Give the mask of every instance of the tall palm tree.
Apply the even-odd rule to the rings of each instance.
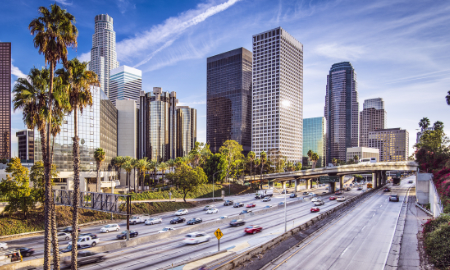
[[[114,158],[112,162],[113,162],[114,166],[117,168],[119,176],[119,182],[121,179],[121,169],[125,161],[125,158],[122,156],[118,156]]]
[[[138,161],[138,159],[132,158],[131,163],[132,163],[134,172],[133,173],[133,192],[137,193],[136,192],[136,168],[137,170],[136,166]],[[130,186],[131,188],[131,183]]]
[[[133,169],[133,167],[131,159],[127,159],[122,166],[123,170],[124,168],[126,172],[127,182],[128,183],[130,183],[129,179],[130,177],[131,172]],[[129,189],[129,186],[128,187]]]
[[[161,178],[164,184],[164,176],[166,169],[167,171],[168,166],[165,162],[161,162],[158,166],[157,170],[162,172],[162,178]]]
[[[146,157],[145,157],[142,159],[137,160],[136,165],[135,163],[135,168],[137,168],[139,172],[140,176],[142,173],[143,177],[141,182],[140,180],[141,188],[142,186],[142,191],[144,191],[144,187],[145,175],[147,164],[148,162]]]
[[[250,178],[253,174],[253,164],[256,156],[254,152],[252,151],[250,151],[247,155],[247,160],[250,164]]]
[[[151,172],[153,179],[153,184],[156,180],[156,171],[157,163],[153,160],[151,160],[147,162],[146,171],[147,169],[150,173]]]
[[[336,158],[332,158],[332,163],[335,167],[338,161]]]
[[[69,95],[69,99],[74,119],[73,155],[73,166],[74,174],[73,178],[74,182],[72,227],[72,255],[71,259],[72,269],[76,269],[77,259],[78,222],[78,213],[80,190],[80,167],[79,169],[80,161],[78,127],[78,115],[83,113],[83,109],[93,104],[93,97],[91,91],[91,86],[99,86],[98,76],[94,72],[86,70],[88,63],[86,62],[81,62],[76,58],[75,58],[66,62],[65,67],[57,70],[56,73],[59,77],[63,79],[66,84],[70,86]]]
[[[74,25],[75,21],[75,17],[66,11],[62,9],[56,4],[51,5],[50,10],[44,7],[39,7],[40,16],[32,20],[29,25],[29,29],[32,35],[35,35],[33,41],[35,48],[38,48],[39,53],[44,55],[45,63],[49,63],[50,68],[48,94],[49,102],[47,107],[48,113],[47,131],[46,136],[47,157],[47,162],[44,162],[45,172],[45,188],[44,217],[45,221],[44,264],[44,270],[50,269],[50,237],[49,237],[51,214],[49,207],[51,192],[51,175],[50,170],[52,162],[51,163],[50,141],[51,127],[53,82],[54,72],[57,63],[61,61],[66,65],[68,52],[66,47],[76,47],[78,30]],[[59,268],[59,258],[55,258],[55,268]],[[72,265],[72,269],[76,269],[78,265]]]
[[[264,165],[267,161],[267,156],[266,151],[265,153],[264,151],[260,153],[260,159],[261,171],[261,175],[260,179],[261,185],[261,187],[263,183],[262,182],[262,177]]]
[[[446,97],[446,101],[449,106],[450,106],[450,91],[448,91],[448,93]]]
[[[101,187],[99,175],[100,168],[102,164],[106,157],[106,154],[103,148],[97,148],[94,153],[94,159],[96,160],[97,176],[97,192],[100,192]]]
[[[174,159],[169,159],[166,163],[170,169],[172,172],[176,164]]]
[[[428,128],[430,124],[430,120],[426,117],[422,118],[419,122],[419,126],[421,127],[421,131],[422,131]]]
[[[314,169],[316,166],[317,162],[319,159],[319,155],[317,153],[313,152],[311,156],[312,165],[312,169]]]
[[[358,155],[355,155],[353,159],[354,159],[355,163],[358,163],[359,157]]]

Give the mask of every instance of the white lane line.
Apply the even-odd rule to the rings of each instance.
[[[340,256],[342,257],[346,251],[347,251],[349,247],[345,248],[345,249],[341,254]]]

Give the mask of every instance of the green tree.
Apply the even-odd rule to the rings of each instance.
[[[242,151],[243,151],[243,147],[236,141],[232,140],[228,140],[224,142],[224,144],[219,148],[219,152],[223,155],[224,155],[227,161],[227,166],[226,177],[228,182],[228,177],[230,172],[231,164],[232,166],[232,161],[243,158]]]
[[[422,131],[428,128],[430,124],[430,120],[426,117],[422,118],[419,122],[419,126],[420,126]]]
[[[131,162],[133,166],[133,180],[134,178],[133,183],[134,181],[133,186],[133,190],[136,194],[136,171],[138,168],[136,167],[138,162],[138,159],[134,158],[133,159],[132,157]],[[130,186],[131,188],[131,183]]]
[[[176,163],[174,159],[169,159],[166,163],[171,171],[173,171],[174,167],[175,167]]]
[[[448,151],[448,147],[449,140],[444,131],[444,124],[440,121],[436,121],[433,126],[433,130],[427,130],[423,131],[422,135],[418,143],[414,146],[419,149],[422,148],[428,151],[440,153],[443,152]]]
[[[207,183],[207,177],[202,168],[200,167],[192,168],[185,164],[183,164],[177,169],[176,173],[177,185],[181,190],[183,194],[183,199],[186,203],[186,197],[189,192],[194,192],[198,189],[200,185]]]
[[[134,166],[133,166],[131,158],[130,159],[126,159],[122,166],[122,167],[126,172],[126,181],[128,189],[129,191],[130,189],[130,177],[131,171],[132,171]]]
[[[164,177],[165,171],[166,171],[168,167],[166,163],[165,162],[161,162],[158,166],[157,170],[160,171],[161,171],[162,174],[162,178],[161,178],[164,184]]]
[[[145,175],[147,164],[148,162],[146,157],[142,158],[144,159],[140,159],[136,162],[135,167],[136,168],[138,169],[140,175],[144,175],[143,176],[141,183],[142,191],[144,191],[144,187]]]
[[[302,163],[301,162],[297,162],[295,166],[295,171],[301,171],[302,169]]]
[[[35,36],[33,40],[34,47],[37,48],[40,54],[44,54],[45,62],[50,64],[50,75],[48,93],[49,102],[47,107],[48,113],[47,131],[46,136],[47,160],[44,164],[45,168],[46,198],[44,206],[45,231],[44,240],[44,270],[50,270],[50,246],[51,242],[50,237],[52,208],[50,204],[52,203],[51,196],[51,169],[52,159],[50,149],[50,142],[52,109],[53,83],[54,71],[57,63],[61,61],[66,65],[68,52],[67,47],[76,46],[78,30],[74,25],[75,19],[73,15],[62,9],[56,3],[51,6],[50,10],[42,6],[38,8],[40,15],[38,18],[32,20],[29,26],[30,33]],[[55,247],[54,250],[54,269],[60,269],[59,253]],[[72,258],[75,263],[72,263],[72,269],[77,269],[76,254]]]
[[[353,158],[353,159],[356,164],[359,160],[359,156],[357,155],[356,154]]]
[[[121,178],[121,169],[125,161],[125,158],[122,156],[118,156],[112,159],[112,165],[118,170],[119,180],[120,182]]]
[[[446,97],[446,101],[447,105],[449,105],[450,107],[450,91],[448,91],[448,93]]]
[[[338,162],[339,161],[335,158],[332,158],[332,163],[335,167],[336,165]]]
[[[318,154],[314,152],[313,154],[312,152],[311,158],[312,164],[312,168],[313,170],[316,166],[318,159],[319,161],[319,156]]]
[[[94,159],[96,160],[97,176],[97,192],[100,192],[101,188],[101,184],[99,174],[101,166],[106,157],[106,154],[103,148],[97,148],[94,153]]]
[[[256,157],[255,153],[253,151],[249,151],[249,153],[247,155],[247,161],[250,165],[250,178],[253,174],[253,169],[254,161]]]
[[[33,190],[32,190],[35,201],[44,204],[45,198],[45,172],[44,163],[41,161],[36,161],[30,170],[30,182],[33,183]],[[52,178],[56,178],[58,175],[58,173],[56,169],[56,165],[52,164],[52,171],[51,169]],[[53,186],[53,181],[51,183]]]
[[[153,181],[154,184],[156,181],[156,173],[157,163],[155,161],[151,160],[152,161],[148,161],[147,164],[146,169],[152,173]]]

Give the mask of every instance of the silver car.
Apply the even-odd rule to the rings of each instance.
[[[321,200],[318,200],[314,202],[314,205],[317,206],[324,205],[325,203],[325,202]]]
[[[162,218],[150,218],[145,221],[145,225],[153,225],[158,223],[162,223]]]
[[[70,240],[71,238],[71,234],[63,232],[59,232],[57,235],[58,240]]]

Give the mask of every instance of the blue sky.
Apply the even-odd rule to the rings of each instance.
[[[69,52],[69,59],[76,56],[88,61],[94,30],[94,17],[98,14],[106,13],[113,17],[117,40],[117,53],[120,64],[137,67],[143,71],[143,89],[147,92],[157,85],[167,91],[176,91],[181,103],[198,109],[198,136],[200,141],[206,140],[206,57],[241,47],[251,50],[251,36],[266,30],[281,26],[304,45],[304,117],[323,116],[327,72],[332,64],[341,61],[350,61],[357,72],[360,111],[365,98],[384,97],[388,118],[388,128],[400,127],[409,130],[411,150],[414,143],[418,120],[427,115],[433,123],[438,120],[444,121],[446,133],[450,135],[450,107],[445,104],[445,95],[450,89],[450,2],[445,0],[428,1],[406,0],[369,1],[363,0],[297,1],[289,0],[210,0],[198,1],[176,0],[169,1],[119,0],[55,0],[76,17],[79,33],[77,49]],[[37,7],[48,6],[56,1],[15,0],[11,1],[2,1],[0,15],[0,42],[12,42],[13,81],[29,72],[30,68],[44,66],[44,60],[34,47],[27,27],[30,21],[38,15]],[[13,132],[24,128],[21,112],[15,112],[12,117]],[[12,154],[17,154],[17,139],[13,136]]]

